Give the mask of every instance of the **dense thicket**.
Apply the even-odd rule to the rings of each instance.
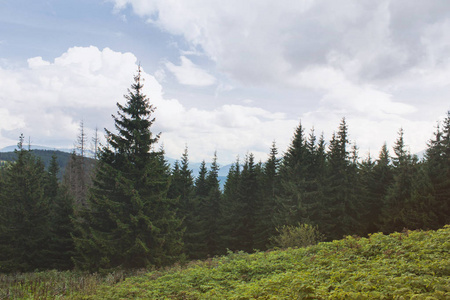
[[[256,162],[253,154],[249,152],[241,162],[238,158],[231,166],[222,191],[219,178],[219,167],[216,154],[208,166],[203,160],[198,175],[190,170],[187,146],[180,160],[169,166],[162,150],[154,150],[159,137],[151,132],[153,107],[142,91],[142,79],[139,71],[123,105],[118,103],[118,114],[114,117],[115,131],[106,130],[107,144],[97,151],[96,161],[85,158],[83,148],[86,141],[82,124],[78,141],[78,153],[73,153],[62,181],[58,180],[58,162],[54,155],[46,167],[32,152],[23,148],[21,138],[14,163],[3,163],[0,167],[0,271],[5,272],[52,268],[61,269],[78,268],[94,271],[118,268],[137,268],[165,265],[185,259],[200,259],[239,250],[250,252],[269,248],[278,228],[307,224],[316,228],[329,240],[338,239],[346,235],[364,235],[380,231],[387,233],[409,229],[436,229],[450,223],[450,111],[429,142],[424,159],[420,160],[409,152],[402,128],[390,153],[387,144],[383,144],[377,158],[359,158],[356,144],[350,141],[347,122],[343,119],[329,141],[325,141],[323,133],[317,137],[313,128],[307,134],[301,122],[296,129],[288,149],[280,155],[275,143],[270,147],[267,162]]]
[[[0,272],[7,272],[28,271],[51,268],[68,269],[72,267],[70,258],[73,254],[73,244],[70,235],[72,231],[70,219],[72,206],[69,195],[64,192],[57,182],[57,175],[59,171],[56,156],[52,157],[49,168],[45,170],[43,162],[34,156],[31,151],[27,150],[23,147],[23,136],[21,136],[16,153],[17,157],[14,163],[9,164],[2,169],[0,183]]]

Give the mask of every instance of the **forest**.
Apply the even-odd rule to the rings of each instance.
[[[268,161],[258,163],[251,152],[241,161],[237,160],[230,169],[223,190],[219,185],[217,156],[208,168],[203,160],[198,176],[194,176],[189,166],[188,147],[172,167],[166,160],[163,149],[155,149],[160,136],[152,132],[154,106],[142,92],[143,84],[139,69],[124,104],[117,104],[118,110],[114,117],[115,129],[106,129],[107,144],[98,148],[94,159],[86,157],[85,148],[86,138],[82,125],[77,142],[80,150],[72,154],[61,178],[57,157],[53,156],[47,168],[24,144],[23,134],[19,139],[15,161],[0,163],[0,273],[27,272],[38,270],[83,270],[91,272],[108,272],[120,269],[158,268],[176,263],[208,258],[238,251],[252,253],[277,247],[276,238],[284,228],[315,228],[323,240],[332,241],[348,236],[365,236],[380,232],[386,234],[408,230],[436,230],[450,223],[450,111],[429,140],[424,159],[419,159],[409,151],[401,128],[392,151],[384,143],[377,157],[359,158],[356,145],[349,144],[349,130],[344,117],[329,141],[299,124],[294,133],[289,147],[281,154],[275,143],[268,150]]]

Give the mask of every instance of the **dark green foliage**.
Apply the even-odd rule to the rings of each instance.
[[[255,247],[255,241],[257,217],[257,212],[260,207],[261,191],[260,181],[258,181],[261,171],[254,162],[254,155],[251,153],[246,156],[242,171],[240,174],[240,181],[238,187],[237,196],[232,217],[234,226],[231,235],[235,242],[229,248],[233,250],[242,250],[248,252],[252,252]]]
[[[153,136],[150,128],[155,120],[150,118],[154,108],[142,92],[142,81],[140,68],[134,82],[126,97],[126,105],[117,104],[119,109],[118,116],[113,116],[117,134],[106,129],[108,145],[102,148],[99,154],[98,165],[86,207],[80,211],[77,221],[77,232],[75,236],[75,243],[78,254],[75,263],[79,268],[91,270],[102,270],[120,267],[127,268],[138,268],[167,265],[177,260],[182,249],[182,233],[181,220],[176,217],[177,200],[167,198],[169,186],[169,169],[162,152],[152,149],[160,136]]]
[[[400,231],[404,228],[413,229],[428,227],[434,218],[431,209],[434,201],[428,176],[422,170],[422,165],[418,163],[417,158],[409,153],[404,142],[404,134],[402,129],[400,129],[398,138],[394,147],[394,152],[396,156],[393,160],[394,169],[393,184],[389,187],[383,208],[382,225],[381,229],[385,232],[389,232]]]
[[[188,149],[186,148],[181,159],[181,164],[177,161],[176,161],[171,173],[171,183],[168,194],[169,198],[179,198],[177,213],[178,218],[183,220],[184,234],[183,238],[184,248],[184,252],[188,257],[193,259],[198,258],[198,249],[202,247],[201,241],[199,241],[199,237],[201,229],[201,225],[199,213],[199,203],[197,198],[194,193],[194,180],[192,174],[192,170],[189,169]]]
[[[192,243],[197,245],[196,246],[195,250],[187,253],[191,259],[198,259],[205,258],[209,255],[207,245],[205,241],[207,229],[205,223],[206,225],[206,216],[204,215],[205,209],[205,202],[208,195],[208,187],[206,179],[208,171],[206,165],[205,160],[201,162],[199,173],[195,180],[193,192],[193,203],[196,203],[192,208],[192,214],[195,215],[194,223],[195,225],[191,228],[187,234],[192,236]]]
[[[30,151],[33,155],[41,160],[46,168],[48,169],[52,160],[52,155],[56,155],[58,165],[60,170],[58,173],[58,179],[61,179],[65,171],[65,169],[68,163],[70,158],[70,154],[68,153],[57,150],[39,150],[35,149]],[[0,152],[0,166],[2,165],[1,161],[6,162],[11,162],[17,160],[17,155],[13,152]]]
[[[239,249],[239,242],[236,236],[236,232],[239,222],[237,219],[237,214],[240,214],[239,207],[239,196],[241,181],[241,166],[239,162],[239,158],[237,158],[235,163],[231,165],[229,170],[224,188],[223,198],[221,204],[221,212],[220,229],[219,233],[221,236],[221,248],[226,249],[235,250]]]
[[[259,180],[260,189],[261,191],[256,212],[255,231],[254,243],[255,249],[263,250],[267,249],[271,237],[276,234],[276,231],[273,217],[277,211],[277,200],[276,198],[280,191],[279,169],[280,161],[278,157],[278,150],[274,142],[270,150],[269,158],[263,166]]]
[[[280,182],[280,192],[277,198],[278,211],[274,215],[274,222],[277,226],[288,225],[294,225],[307,217],[307,213],[304,201],[304,195],[305,193],[307,172],[308,166],[311,162],[306,143],[303,126],[300,123],[295,132],[292,142],[284,156],[279,170]]]
[[[434,138],[429,141],[428,148],[426,152],[425,171],[431,182],[432,194],[434,201],[433,211],[436,217],[437,222],[436,226],[442,226],[450,223],[450,111],[449,111],[442,125],[442,130],[439,125],[434,137]]]
[[[365,182],[366,192],[367,190],[366,200],[363,204],[362,219],[367,233],[379,232],[381,224],[380,218],[383,209],[384,201],[387,195],[389,189],[393,182],[393,175],[394,177],[393,166],[391,165],[390,156],[386,144],[384,144],[380,152],[375,165],[371,168],[369,163],[369,170],[366,170],[366,174],[361,174],[361,179]],[[366,168],[360,168],[364,171]]]
[[[221,201],[222,195],[219,186],[218,174],[219,168],[216,154],[214,154],[213,162],[205,177],[205,173],[206,167],[201,167],[199,177],[196,182],[196,193],[199,197],[201,224],[202,229],[199,238],[204,242],[206,250],[206,254],[211,256],[224,253],[226,249],[221,249],[221,239],[219,235],[221,214]]]
[[[49,222],[50,228],[49,233],[50,237],[48,245],[47,266],[45,266],[49,269],[67,270],[73,268],[73,264],[71,258],[74,254],[74,245],[71,235],[74,230],[72,220],[74,213],[73,207],[74,209],[73,199],[65,186],[58,184],[57,177],[59,170],[56,154],[52,158],[52,159],[48,170],[46,192],[49,202]]]
[[[322,134],[318,143],[313,128],[307,140],[305,136],[301,123],[296,130],[293,140],[288,150],[283,158],[279,173],[280,181],[280,192],[277,198],[279,213],[275,215],[274,223],[278,226],[289,225],[294,226],[300,222],[317,225],[322,224],[327,215],[324,214],[325,182],[326,168],[327,164],[325,150],[325,143]]]
[[[45,193],[47,185],[46,178],[46,174],[43,163],[38,159],[33,156],[31,152],[23,149],[23,134],[20,139],[18,150],[16,151],[17,157],[16,161],[7,168],[4,173],[4,178],[0,192],[0,272],[22,271],[21,272],[47,268],[45,264],[46,260],[47,248],[49,240],[49,200]]]

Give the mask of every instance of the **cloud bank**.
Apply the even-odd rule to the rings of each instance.
[[[414,152],[423,149],[437,119],[450,107],[446,98],[450,93],[450,60],[447,53],[450,48],[450,2],[443,0],[431,1],[412,4],[407,0],[355,1],[328,1],[322,0],[280,1],[276,2],[255,0],[243,1],[196,0],[176,1],[152,0],[111,0],[117,12],[129,8],[149,23],[172,35],[182,37],[196,54],[201,53],[215,63],[218,71],[243,86],[314,91],[317,98],[317,103],[308,102],[298,116],[307,123],[312,123],[326,131],[332,130],[328,124],[315,115],[330,119],[334,123],[344,116],[355,123],[355,129],[349,128],[363,149],[373,148],[375,142],[381,145],[386,140],[390,143],[395,140],[397,130],[403,126]],[[289,107],[289,103],[278,100],[279,107]],[[365,142],[368,135],[377,141]]]
[[[137,68],[137,59],[133,54],[116,52],[108,48],[101,50],[93,46],[71,48],[52,62],[45,61],[40,57],[29,58],[27,68],[14,70],[0,69],[0,88],[3,92],[1,102],[5,104],[0,110],[1,122],[0,127],[2,147],[16,143],[21,132],[30,137],[33,144],[52,145],[71,148],[78,134],[79,124],[82,119],[89,135],[96,127],[113,129],[111,114],[116,112],[116,102],[125,103],[122,95],[126,94]],[[209,111],[195,108],[188,109],[175,99],[165,99],[162,87],[153,75],[144,72],[144,92],[157,109],[155,113],[156,121],[153,129],[155,133],[162,132],[161,144],[163,144],[168,156],[176,158],[180,157],[187,144],[191,153],[191,160],[198,161],[211,158],[216,149],[221,161],[232,162],[237,154],[252,150],[264,160],[274,137],[282,137],[287,141],[296,123],[291,120],[287,120],[283,114],[269,112],[257,107],[234,105],[225,105]]]

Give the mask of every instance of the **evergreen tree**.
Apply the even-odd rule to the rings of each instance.
[[[317,144],[316,141],[316,137],[313,128],[306,143],[307,151],[307,166],[306,170],[304,200],[303,201],[306,212],[306,216],[301,222],[308,225],[317,226],[321,222],[324,198],[324,178],[326,170],[325,142],[322,134]]]
[[[255,231],[255,239],[254,243],[256,249],[263,250],[267,249],[270,241],[270,238],[276,234],[276,227],[272,218],[267,216],[274,216],[277,208],[276,207],[277,203],[276,198],[280,191],[279,170],[280,161],[278,157],[278,150],[274,141],[273,142],[268,159],[263,167],[261,176],[259,182],[261,192],[259,204],[256,212]]]
[[[46,268],[46,256],[48,252],[49,232],[49,204],[45,194],[46,182],[46,175],[43,163],[32,155],[31,150],[25,150],[23,146],[23,135],[21,135],[18,147],[16,161],[7,167],[4,174],[4,179],[0,193],[0,272],[26,272]]]
[[[205,204],[209,193],[208,188],[207,180],[206,180],[208,172],[204,159],[201,163],[198,176],[196,177],[194,187],[194,195],[193,200],[195,204],[196,226],[192,228],[190,234],[193,236],[192,243],[196,245],[196,250],[188,254],[191,259],[200,259],[208,257],[208,250],[206,240],[206,234],[207,230],[205,211]]]
[[[234,229],[234,236],[237,242],[236,246],[237,250],[242,250],[249,253],[253,251],[255,245],[256,221],[256,213],[260,204],[259,200],[261,196],[261,188],[258,179],[260,170],[255,163],[253,154],[251,153],[246,156],[241,175],[241,181],[239,186],[238,201],[234,216],[236,225]]]
[[[393,182],[388,191],[382,213],[382,231],[388,233],[395,231],[400,231],[405,228],[412,229],[417,229],[416,221],[421,218],[416,214],[422,214],[417,211],[413,212],[415,210],[413,203],[413,195],[417,181],[419,167],[417,163],[417,158],[413,157],[406,148],[404,141],[404,130],[400,129],[398,138],[393,148],[396,156],[393,159],[394,171]],[[411,216],[415,214],[417,216]]]
[[[363,189],[363,193],[360,197],[362,202],[361,213],[361,223],[363,230],[363,234],[373,233],[380,231],[381,221],[381,214],[386,196],[389,188],[393,181],[393,169],[390,162],[390,158],[386,143],[384,143],[380,152],[377,160],[373,161],[370,156],[360,164],[360,181]]]
[[[221,219],[219,233],[221,236],[221,249],[239,250],[237,238],[235,235],[235,230],[238,225],[238,221],[236,217],[236,214],[238,210],[239,202],[239,193],[241,182],[241,167],[238,156],[235,163],[231,165],[225,182],[223,197],[221,204]]]
[[[204,182],[205,184],[203,193],[207,195],[201,197],[200,208],[200,212],[202,227],[202,239],[205,243],[207,255],[211,255],[212,256],[224,253],[224,249],[219,248],[222,243],[221,238],[219,235],[221,214],[221,200],[222,196],[220,190],[218,176],[219,166],[217,162],[217,156],[215,152],[210,169],[207,174]],[[203,177],[204,174],[200,173]],[[198,189],[201,186],[197,186]]]
[[[90,192],[87,205],[80,213],[77,222],[77,233],[74,239],[78,255],[75,261],[77,267],[93,271],[120,267],[129,268],[137,268],[166,265],[177,260],[182,249],[182,241],[181,220],[175,216],[176,201],[167,197],[169,185],[169,168],[164,158],[163,151],[155,151],[154,146],[160,135],[154,136],[150,129],[155,120],[151,118],[154,108],[142,92],[141,68],[140,67],[128,94],[124,96],[127,101],[125,105],[118,104],[118,116],[113,116],[117,133],[105,129],[107,134],[107,145],[100,150],[97,169]]]
[[[194,189],[196,197],[206,197],[208,194],[208,187],[207,183],[206,178],[208,172],[205,161],[203,159],[200,166],[199,173],[195,181],[195,189]]]
[[[198,239],[200,229],[199,206],[197,199],[194,195],[194,180],[192,174],[192,170],[189,169],[188,149],[186,147],[181,159],[181,164],[177,161],[176,161],[172,171],[171,185],[169,191],[170,198],[175,198],[179,197],[179,206],[177,212],[178,218],[182,219],[185,230],[183,238],[184,246],[184,250],[188,257],[193,258],[198,258],[196,253],[199,246],[200,247]]]
[[[48,263],[47,267],[53,269],[66,270],[74,268],[71,258],[74,254],[74,245],[71,235],[74,231],[72,220],[74,215],[72,198],[66,187],[59,184],[57,178],[59,171],[59,167],[56,155],[53,155],[47,173],[48,182],[46,186],[47,190],[46,194],[49,200],[49,218],[50,230],[49,251],[47,259]]]
[[[295,132],[292,142],[284,156],[281,164],[279,173],[280,179],[280,193],[277,199],[279,211],[274,216],[274,222],[277,226],[288,225],[295,225],[300,222],[301,222],[307,217],[307,213],[304,201],[304,196],[306,185],[306,181],[308,165],[311,161],[308,161],[309,155],[304,134],[304,131],[301,122]]]
[[[426,173],[430,180],[433,192],[432,193],[435,203],[433,210],[436,217],[437,224],[434,226],[441,227],[450,223],[450,110],[443,122],[442,130],[439,125],[433,139],[430,140],[426,152],[426,163],[425,167]]]
[[[329,151],[327,156],[328,168],[326,181],[324,205],[324,219],[322,224],[318,228],[330,239],[339,239],[345,235],[357,233],[359,228],[358,219],[358,204],[354,192],[353,185],[356,184],[352,181],[355,177],[350,174],[354,169],[350,158],[350,154],[347,149],[349,143],[348,136],[348,128],[344,117],[339,127],[338,133],[333,135],[330,142]]]

